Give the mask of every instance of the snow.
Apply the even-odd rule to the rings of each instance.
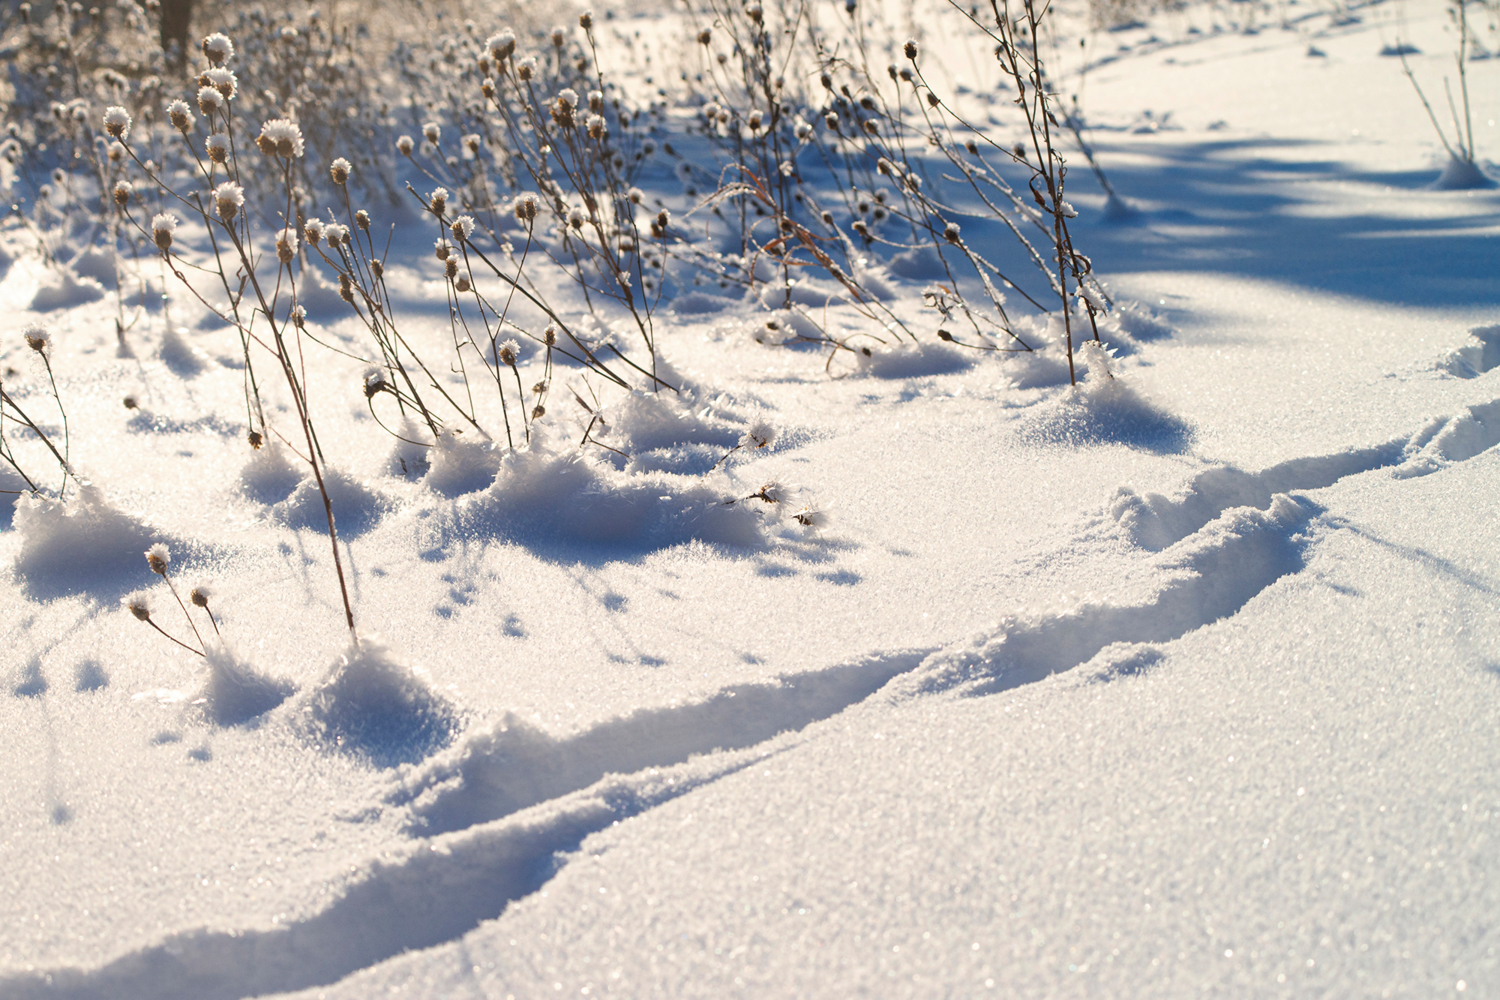
[[[1391,51],[1400,43],[1425,86],[1454,71],[1441,3],[1325,9],[1191,6],[1086,38],[1087,76],[1066,64],[1111,196],[1068,144],[1074,235],[1115,305],[1069,368],[1060,316],[1037,318],[1007,299],[1031,352],[975,349],[971,329],[921,309],[921,293],[949,278],[935,251],[872,250],[855,268],[862,288],[919,334],[914,342],[840,302],[837,281],[806,275],[790,291],[807,316],[766,321],[785,296],[674,277],[656,316],[658,390],[584,378],[523,337],[513,374],[498,364],[514,447],[491,394],[433,441],[417,410],[366,390],[368,338],[326,274],[299,281],[310,337],[299,345],[356,626],[346,627],[320,493],[281,373],[256,363],[274,435],[253,448],[239,335],[148,266],[139,296],[115,298],[115,271],[136,268],[63,225],[39,239],[13,221],[0,231],[0,292],[14,309],[0,337],[0,383],[59,445],[65,432],[46,369],[20,331],[43,322],[76,482],[8,419],[4,439],[43,487],[0,508],[0,999],[642,996],[1488,996],[1500,991],[1500,870],[1493,847],[1500,810],[1500,539],[1493,500],[1500,488],[1500,194],[1463,185]],[[395,220],[388,305],[415,346],[453,344],[430,220],[370,204],[377,232]],[[917,35],[933,87],[1008,140],[1012,113],[937,14]],[[1467,64],[1482,178],[1495,171],[1500,61]],[[604,21],[671,52],[692,34],[679,14],[641,3]],[[639,182],[685,228],[704,224],[666,165]],[[966,215],[961,238],[1011,267],[1005,229]],[[807,317],[871,349],[828,360]],[[515,407],[513,389],[554,380],[543,416]],[[174,645],[121,603],[138,592],[151,602],[151,622],[204,655]],[[173,246],[202,252],[202,226],[182,223]],[[633,325],[610,341],[643,357]],[[675,136],[712,173],[709,147]],[[566,322],[603,342],[580,308]],[[0,463],[0,491],[25,485]],[[144,554],[168,548],[162,578]]]

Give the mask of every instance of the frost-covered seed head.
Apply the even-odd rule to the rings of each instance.
[[[833,112],[828,112],[824,117],[825,126],[831,131],[838,131],[839,119],[837,114]]]
[[[149,597],[141,591],[127,596],[122,603],[135,618],[143,622],[149,622],[151,615]]]
[[[369,214],[366,210],[360,209],[355,212],[354,219],[357,226],[363,231],[369,232],[371,222]]]
[[[206,142],[206,150],[211,162],[218,164],[226,164],[229,153],[229,144],[227,136],[223,134],[215,134],[209,136]]]
[[[152,230],[154,243],[161,251],[165,252],[171,247],[175,230],[179,221],[169,213],[160,213],[155,215],[152,221]]]
[[[554,47],[558,48],[562,48],[566,41],[566,33],[564,28],[557,26],[552,29],[550,33],[550,39]]]
[[[126,153],[125,147],[118,141],[113,141],[109,144],[108,151],[108,157],[111,162],[119,163],[124,160]]]
[[[200,83],[214,88],[227,100],[231,100],[237,95],[237,78],[233,72],[223,67],[214,67],[205,71],[200,77]]]
[[[576,125],[575,112],[578,101],[578,95],[570,88],[564,88],[557,96],[553,103],[551,110],[551,116],[558,125],[564,128],[572,128]]]
[[[799,510],[793,513],[793,518],[804,527],[816,530],[827,526],[830,522],[829,512],[826,507],[810,502]]]
[[[569,210],[567,217],[568,224],[575,230],[581,230],[584,224],[587,220],[587,216],[582,208],[574,207]]]
[[[326,223],[324,227],[324,235],[331,248],[349,244],[349,231],[347,226],[337,223]]]
[[[216,32],[205,37],[202,41],[202,51],[212,66],[217,67],[221,66],[234,56],[234,47],[232,42],[225,34]]]
[[[123,207],[128,204],[133,193],[133,185],[128,180],[121,180],[114,185],[113,192],[113,197],[116,204]]]
[[[467,241],[475,228],[475,221],[470,215],[461,215],[452,222],[450,230],[455,240],[462,242]]]
[[[546,411],[544,406],[542,404],[538,404],[533,407],[531,414],[532,420],[537,420],[543,417]]]
[[[588,95],[588,101],[589,109],[591,113],[599,114],[603,112],[604,104],[604,96],[600,90],[591,90]]]
[[[305,221],[303,228],[303,236],[310,245],[316,246],[322,241],[324,233],[322,220],[313,218]]]
[[[461,275],[455,280],[455,288],[458,293],[466,293],[470,291],[472,286],[467,276]]]
[[[463,136],[462,141],[465,148],[473,155],[477,155],[481,145],[481,137],[476,134],[470,134]]]
[[[439,260],[447,260],[451,251],[450,245],[443,240],[439,239],[434,246],[434,251],[435,257]]]
[[[759,492],[753,495],[768,504],[778,505],[787,501],[791,492],[790,487],[782,481],[773,479],[764,483]]]
[[[290,159],[303,156],[304,150],[304,139],[299,126],[288,119],[274,119],[264,123],[257,142],[262,153],[269,156],[275,156],[282,159]]]
[[[48,349],[51,340],[49,332],[39,324],[31,323],[23,331],[23,336],[29,348],[40,354],[45,353]]]
[[[867,119],[862,124],[864,131],[871,136],[875,136],[879,134],[879,130],[877,122],[872,119]]]
[[[439,125],[434,122],[429,122],[423,125],[422,130],[424,138],[428,142],[435,146],[440,144],[441,131]]]
[[[414,140],[409,136],[403,135],[398,138],[396,145],[399,152],[403,155],[410,156],[414,148]]]
[[[376,259],[369,262],[369,266],[372,276],[377,280],[383,277],[383,264],[380,260]]]
[[[601,142],[607,135],[607,128],[605,120],[602,115],[593,114],[588,117],[586,124],[587,133],[590,138]]]
[[[795,132],[796,138],[800,141],[806,141],[812,136],[812,126],[804,120],[799,119],[795,126]]]
[[[746,5],[744,12],[747,17],[754,23],[761,24],[764,16],[761,4],[757,2]]]
[[[515,340],[511,339],[501,343],[499,350],[499,356],[501,363],[513,367],[517,364],[519,349],[518,343]]]
[[[641,204],[645,198],[644,193],[639,187],[633,187],[629,189],[627,196],[629,201],[633,204]]]
[[[371,399],[377,394],[384,391],[389,391],[391,387],[385,372],[381,369],[372,367],[367,370],[363,379],[363,390],[367,399]]]
[[[959,224],[950,222],[945,225],[943,233],[944,239],[949,242],[956,244],[960,242],[960,236],[961,230]]]
[[[509,29],[504,29],[489,38],[486,43],[486,47],[490,53],[491,57],[498,63],[510,58],[515,51],[516,39],[514,32]]]
[[[155,543],[144,554],[151,572],[165,577],[170,561],[170,553],[168,547],[162,543]]]
[[[200,584],[192,589],[190,593],[190,601],[196,606],[207,609],[209,600],[213,595],[212,589],[206,585]]]
[[[557,341],[557,330],[555,326],[549,324],[544,331],[543,340],[546,346],[551,347],[556,345]]]
[[[763,116],[761,111],[757,109],[752,111],[748,117],[747,124],[752,131],[757,130],[761,127],[763,120]]]
[[[918,46],[916,40],[908,40],[904,45],[903,50],[905,57],[910,60],[916,60],[918,53]]]
[[[429,197],[429,208],[432,213],[439,216],[443,215],[446,210],[449,193],[445,188],[440,187],[433,190]]]
[[[199,89],[196,97],[200,112],[206,116],[211,116],[223,107],[223,97],[216,88],[204,86]]]
[[[341,298],[348,303],[354,304],[354,292],[350,278],[347,273],[340,273],[340,286],[339,293]]]
[[[171,125],[184,134],[192,129],[194,122],[190,107],[185,101],[179,99],[169,103],[166,108]]]
[[[670,212],[664,208],[659,211],[655,220],[657,226],[664,230],[669,227],[671,221]]]
[[[213,190],[213,195],[219,215],[226,222],[232,220],[244,203],[244,191],[241,186],[229,181],[224,181]]]
[[[593,26],[593,16],[591,11],[585,11],[579,15],[579,23],[580,27],[587,31],[591,30]]]
[[[128,133],[131,123],[131,117],[125,108],[118,106],[111,106],[104,112],[103,121],[106,133],[112,138],[123,140]]]
[[[352,172],[352,165],[345,157],[338,157],[330,165],[330,177],[336,185],[342,186],[346,184]]]
[[[453,279],[458,275],[459,267],[458,257],[450,255],[445,262],[445,276],[449,279]]]
[[[533,80],[535,76],[537,68],[537,61],[535,57],[531,56],[527,56],[516,62],[516,72],[518,80],[522,82],[529,82]]]
[[[290,264],[296,256],[299,246],[297,234],[291,227],[286,227],[277,234],[276,241],[278,260],[284,264]]]
[[[776,432],[773,426],[764,420],[756,420],[747,430],[741,439],[739,446],[753,450],[768,448],[775,440]]]
[[[880,157],[877,162],[877,172],[886,176],[891,176],[895,171],[893,164],[888,158]]]
[[[514,213],[518,221],[529,226],[536,218],[538,210],[538,200],[536,196],[528,193],[517,198],[514,204]]]
[[[487,100],[494,100],[496,95],[494,79],[487,77],[481,82],[481,92]]]
[[[697,36],[697,40],[700,44],[705,46],[709,45],[712,39],[712,33],[710,29],[705,28],[700,30]]]

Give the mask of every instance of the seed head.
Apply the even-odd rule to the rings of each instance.
[[[303,236],[310,245],[316,246],[322,241],[324,233],[323,223],[320,219],[312,218],[305,221],[303,228]]]
[[[212,163],[221,164],[227,163],[229,152],[229,143],[226,135],[216,133],[208,137],[206,141],[206,151]]]
[[[837,114],[833,112],[828,112],[824,119],[826,127],[831,131],[838,131],[839,119]]]
[[[326,223],[324,227],[324,235],[330,247],[335,248],[341,245],[347,245],[350,241],[348,226],[337,223]]]
[[[40,325],[36,323],[31,323],[23,331],[23,336],[29,348],[40,354],[45,354],[50,344],[50,334]]]
[[[414,148],[414,142],[410,136],[403,135],[398,138],[396,145],[399,152],[403,155],[410,156]]]
[[[752,2],[745,7],[744,12],[747,17],[755,24],[761,24],[763,21],[763,9],[760,3],[756,2]]]
[[[330,164],[330,177],[336,185],[345,186],[352,172],[352,166],[346,158],[340,156]]]
[[[569,210],[567,217],[568,224],[575,230],[581,230],[584,224],[587,220],[587,216],[582,208],[574,207]]]
[[[434,215],[442,216],[446,210],[449,193],[445,188],[439,187],[432,191],[429,197],[429,209]]]
[[[555,326],[549,324],[544,331],[543,336],[543,340],[546,346],[551,347],[556,345],[557,341],[557,330]]]
[[[871,136],[877,136],[879,133],[878,123],[872,119],[866,119],[862,124],[865,132]]]
[[[295,230],[290,227],[286,227],[277,234],[276,243],[278,260],[283,264],[289,264],[294,260],[299,248],[298,238]]]
[[[212,66],[221,66],[234,56],[234,47],[232,42],[225,34],[215,32],[202,39],[202,51]]]
[[[566,41],[566,33],[564,28],[559,26],[553,28],[549,34],[553,46],[559,49],[563,47]]]
[[[114,185],[113,192],[114,201],[118,205],[123,207],[128,204],[133,193],[133,185],[128,180],[120,180]]]
[[[909,60],[916,60],[918,53],[918,46],[916,40],[908,40],[905,44],[903,49],[905,57]]]
[[[475,221],[470,215],[461,215],[451,223],[450,230],[455,240],[461,243],[468,240],[475,227]]]
[[[740,440],[739,447],[755,450],[767,448],[774,443],[776,432],[773,426],[764,420],[756,420],[747,430]]]
[[[518,358],[519,346],[515,340],[511,339],[502,343],[499,348],[499,356],[501,363],[511,367],[515,367]]]
[[[532,419],[535,420],[542,418],[546,412],[545,408],[542,404],[538,404],[533,407],[531,415]]]
[[[476,156],[479,152],[481,144],[481,137],[477,134],[469,134],[462,137],[462,143],[466,150],[472,155]]]
[[[244,203],[245,198],[243,187],[228,180],[219,184],[214,190],[213,195],[219,215],[223,221],[228,222],[234,218]]]
[[[213,87],[227,100],[232,100],[237,94],[237,78],[233,72],[223,67],[212,67],[199,76],[200,85]]]
[[[579,23],[580,27],[587,31],[591,30],[593,26],[593,16],[591,11],[585,11],[579,15]]]
[[[466,293],[470,291],[472,286],[467,276],[461,275],[455,280],[455,288],[458,293]]]
[[[148,622],[151,616],[151,612],[149,599],[145,593],[139,592],[130,595],[122,602],[131,614],[140,621]]]
[[[108,157],[111,162],[119,163],[124,160],[126,152],[125,147],[118,141],[111,141],[108,147]]]
[[[486,77],[481,84],[481,91],[484,97],[488,100],[494,100],[496,95],[495,85],[492,78]]]
[[[592,139],[598,141],[603,141],[608,132],[606,122],[602,115],[596,114],[591,114],[586,121],[586,127],[588,136]]]
[[[705,28],[700,30],[697,36],[697,41],[702,45],[706,46],[710,44],[712,37],[711,29]]]
[[[604,94],[599,90],[591,90],[588,94],[588,104],[590,112],[596,114],[602,114],[604,107]]]
[[[303,156],[304,150],[304,140],[299,126],[288,119],[274,119],[264,123],[257,141],[258,146],[263,154],[284,159],[290,159]]]
[[[144,554],[151,572],[165,577],[170,561],[170,553],[168,547],[162,543],[155,543]]]
[[[206,85],[199,88],[197,95],[197,101],[200,112],[206,116],[210,116],[223,107],[223,97],[217,89]]]
[[[339,292],[342,299],[350,304],[354,304],[354,294],[352,285],[349,274],[340,272],[340,287]]]
[[[391,387],[385,372],[381,369],[372,367],[366,370],[363,380],[363,391],[367,399],[371,399],[377,394],[384,391],[390,391]]]
[[[517,198],[514,204],[514,213],[517,220],[529,226],[536,218],[538,211],[538,200],[536,195],[527,193]]]
[[[357,226],[363,231],[369,232],[371,221],[368,211],[361,209],[355,212],[354,219]]]
[[[186,102],[179,99],[168,104],[166,110],[173,127],[185,134],[193,128],[194,122],[190,107]]]
[[[535,77],[537,66],[537,61],[535,57],[531,56],[526,56],[516,62],[515,67],[518,80],[525,82],[529,82]]]
[[[209,600],[213,595],[211,588],[206,585],[200,584],[192,589],[190,593],[190,601],[196,606],[207,609]]]
[[[956,223],[950,222],[945,225],[943,233],[944,239],[949,242],[956,244],[960,242],[960,226]]]
[[[515,50],[516,40],[514,32],[509,29],[504,29],[489,38],[486,43],[486,47],[496,63],[500,63],[512,56]]]
[[[104,112],[103,121],[106,133],[112,138],[122,140],[127,136],[132,121],[131,117],[125,108],[118,106],[111,106]]]
[[[553,103],[551,110],[551,116],[558,125],[564,128],[572,128],[575,124],[575,112],[578,102],[578,95],[570,88],[564,88],[557,96]]]
[[[459,265],[457,257],[450,255],[445,262],[445,275],[448,279],[452,279],[456,277],[459,269]]]
[[[174,233],[179,221],[169,213],[160,213],[154,216],[152,223],[153,240],[158,249],[165,253],[172,245]]]

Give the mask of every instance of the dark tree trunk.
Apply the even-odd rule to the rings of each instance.
[[[169,61],[178,66],[184,65],[188,57],[188,38],[193,5],[193,0],[160,0],[160,38],[163,51],[168,54]]]

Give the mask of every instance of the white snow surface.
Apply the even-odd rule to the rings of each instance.
[[[1251,32],[1214,28],[1222,9],[1197,6],[1093,39],[1084,99],[1096,153],[1131,214],[1118,220],[1079,158],[1069,177],[1078,240],[1120,304],[1103,333],[1117,353],[1083,352],[1078,390],[1042,322],[1039,355],[976,354],[926,338],[830,376],[821,354],[756,342],[760,303],[685,289],[660,324],[661,375],[682,391],[608,396],[600,438],[631,456],[576,446],[583,425],[560,393],[526,446],[462,435],[423,455],[373,425],[354,363],[329,355],[308,368],[360,638],[344,627],[319,491],[286,445],[247,449],[238,338],[177,299],[116,348],[113,299],[80,262],[50,270],[8,229],[0,362],[43,413],[51,390],[18,330],[45,322],[83,488],[65,501],[23,497],[0,520],[0,998],[733,997],[1373,997],[1500,996],[1500,282],[1500,192],[1434,187],[1447,160],[1396,60],[1378,54],[1398,33],[1395,5],[1364,6],[1348,24],[1295,2]],[[177,603],[141,553],[167,543],[178,593],[207,582],[217,630],[194,608],[206,658],[172,645],[120,605],[127,592],[149,590],[154,622],[192,643]],[[426,236],[391,271],[426,333],[449,335]],[[1481,159],[1500,149],[1500,57],[1468,66]],[[1400,14],[1429,77],[1452,65],[1440,3],[1408,3]],[[752,495],[774,479],[830,515],[813,531]],[[871,276],[899,301],[920,299],[921,261],[899,260]],[[331,295],[317,317],[335,339],[359,334]],[[649,34],[681,26],[651,10],[620,16]],[[735,447],[761,419],[777,432],[767,448]],[[1007,113],[969,94],[977,118]]]

